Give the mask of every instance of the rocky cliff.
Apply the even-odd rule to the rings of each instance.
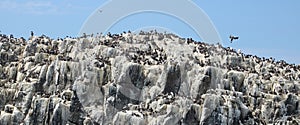
[[[299,92],[300,66],[289,64],[283,61],[276,61],[271,58],[267,59],[241,53],[230,48],[193,41],[192,39],[184,39],[172,34],[165,34],[154,32],[142,32],[138,34],[128,33],[91,36],[85,36],[78,38],[51,39],[45,36],[31,36],[29,40],[2,35],[0,37],[0,125],[17,125],[21,124],[30,125],[48,124],[55,125],[64,124],[75,125],[126,124],[140,125],[145,124],[156,125],[160,124],[169,125],[183,124],[187,125],[200,124],[278,124],[282,123],[289,124],[298,124],[300,120]]]

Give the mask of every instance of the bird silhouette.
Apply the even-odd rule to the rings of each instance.
[[[236,40],[240,38],[235,36],[230,35],[229,37],[232,44],[233,40]]]

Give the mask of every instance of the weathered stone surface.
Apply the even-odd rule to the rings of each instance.
[[[154,125],[161,124],[165,125],[230,124],[238,125],[243,124],[299,124],[300,106],[300,66],[289,64],[283,61],[277,61],[244,54],[229,48],[225,48],[220,45],[212,45],[200,42],[196,42],[190,39],[186,40],[172,34],[165,34],[154,32],[142,32],[138,34],[126,33],[92,37],[88,36],[76,38],[67,38],[54,40],[44,36],[39,37],[33,36],[27,41],[22,38],[9,38],[4,35],[0,34],[0,125],[15,125],[24,124],[28,125],[45,124],[93,125],[110,124],[127,124],[140,125],[147,124]]]

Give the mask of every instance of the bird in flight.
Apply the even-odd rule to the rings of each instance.
[[[240,37],[230,35],[229,37],[232,44],[233,40],[235,40],[240,39],[238,38]]]

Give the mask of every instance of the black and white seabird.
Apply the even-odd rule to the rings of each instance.
[[[229,37],[232,44],[233,40],[236,40],[240,38],[235,36],[230,35]]]
[[[35,36],[34,35],[34,33],[35,32],[31,31],[31,37]]]

